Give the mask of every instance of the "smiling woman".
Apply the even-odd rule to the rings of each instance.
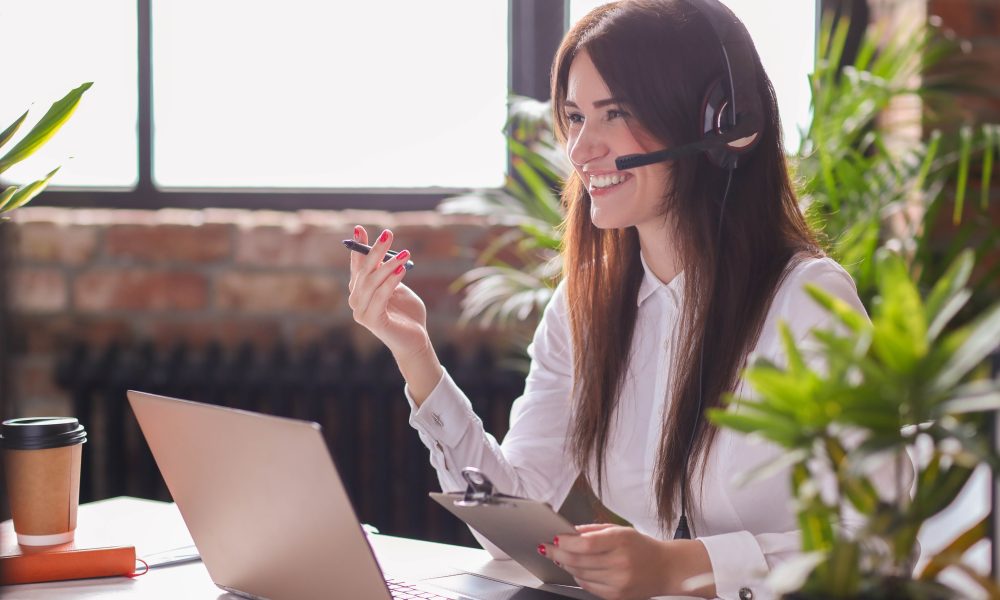
[[[408,276],[396,261],[380,262],[395,239],[388,229],[379,234],[369,257],[352,256],[349,303],[356,321],[377,336],[391,351],[405,380],[411,422],[426,445],[443,489],[463,489],[462,468],[476,466],[503,492],[561,505],[580,475],[605,506],[633,526],[588,522],[537,550],[567,570],[583,588],[609,600],[679,594],[741,599],[774,597],[765,579],[772,568],[797,556],[800,537],[785,469],[741,487],[733,479],[753,466],[780,460],[782,448],[716,428],[702,416],[729,394],[746,397],[741,370],[750,355],[785,361],[776,324],[786,322],[797,340],[831,323],[831,316],[808,300],[802,287],[813,283],[858,310],[863,310],[851,277],[819,249],[801,213],[789,177],[775,91],[744,24],[719,0],[621,0],[594,8],[570,28],[557,51],[551,73],[554,130],[573,166],[561,193],[567,215],[560,247],[564,274],[545,310],[528,352],[532,360],[523,395],[513,404],[510,430],[501,444],[485,431],[470,401],[439,362],[426,328],[426,313],[420,298],[403,282]],[[366,244],[369,232],[358,226],[354,239]]]

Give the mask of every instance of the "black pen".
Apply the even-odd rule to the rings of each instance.
[[[343,241],[343,243],[350,251],[358,252],[365,255],[369,254],[372,247],[352,240],[348,239]],[[395,257],[399,253],[396,251],[388,251],[382,261],[386,262]],[[410,271],[414,266],[413,260],[407,260],[404,264],[405,269]]]

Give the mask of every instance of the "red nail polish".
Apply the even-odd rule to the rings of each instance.
[[[394,274],[397,275],[401,274],[405,269],[405,265],[400,265],[394,270]]]
[[[401,261],[405,261],[410,255],[410,254],[408,250],[404,250],[400,252],[396,255],[396,260]]]
[[[354,229],[354,239],[356,240],[360,240],[361,234],[361,227],[357,225]]]
[[[388,230],[384,230],[380,237],[378,241],[381,243],[388,241],[390,235],[390,231]]]
[[[546,551],[545,546],[540,544],[537,549],[538,553],[543,556],[546,555]]]
[[[559,540],[558,536],[555,536],[553,539],[553,545],[558,547],[559,545]]]

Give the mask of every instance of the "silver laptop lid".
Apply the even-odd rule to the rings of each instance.
[[[282,599],[330,598],[335,597],[380,600],[390,599],[384,579],[340,479],[317,424],[130,391],[128,399],[172,497],[177,504],[213,581],[224,589],[259,597]]]

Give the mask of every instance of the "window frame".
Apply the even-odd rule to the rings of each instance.
[[[402,211],[432,210],[445,198],[471,191],[467,188],[444,188],[440,187],[375,189],[365,188],[216,188],[162,189],[152,182],[152,73],[151,22],[152,0],[137,0],[138,104],[138,181],[132,189],[79,188],[47,189],[32,202],[35,206],[148,209],[179,208],[198,209],[211,208],[262,209],[290,211],[312,209],[332,210],[355,209]],[[557,2],[549,0],[508,0],[508,91],[546,101],[549,95],[549,71],[552,58],[564,32],[568,0]]]

